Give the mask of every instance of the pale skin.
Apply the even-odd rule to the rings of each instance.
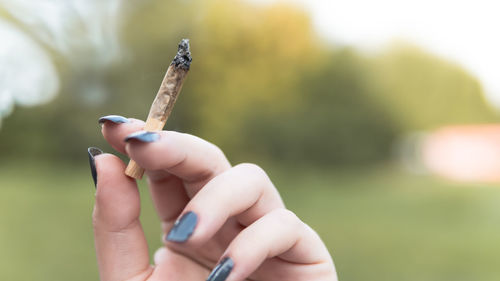
[[[188,280],[206,280],[213,268],[225,257],[230,257],[235,263],[226,281],[256,280],[261,281],[336,281],[337,277],[332,259],[326,247],[316,232],[299,219],[293,212],[287,210],[277,190],[265,172],[255,164],[241,164],[232,166],[218,147],[195,136],[171,131],[162,131],[158,140],[147,143],[135,140],[124,142],[127,136],[142,129],[145,122],[130,118],[128,123],[119,124],[105,122],[102,129],[103,136],[115,150],[127,155],[145,169],[150,192],[161,224],[162,238],[169,232],[175,222],[182,214],[191,211],[198,215],[198,221],[192,234],[187,241],[182,243],[163,240],[164,246],[156,251],[153,262],[149,260],[148,246],[139,220],[140,208],[139,194],[135,180],[123,174],[126,166],[116,155],[102,154],[95,157],[97,184],[93,221],[98,265],[101,281],[132,281],[155,280],[169,281]]]

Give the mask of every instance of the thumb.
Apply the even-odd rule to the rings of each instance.
[[[116,155],[104,154],[98,148],[88,148],[91,171],[96,184],[96,199],[93,215],[93,220],[96,252],[101,281],[116,280],[143,280],[153,272],[149,262],[148,246],[139,220],[140,210],[140,199],[136,181],[124,175],[125,165]]]

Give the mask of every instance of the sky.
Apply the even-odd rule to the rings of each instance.
[[[365,0],[294,0],[284,1],[280,2],[293,2],[309,11],[312,17],[315,28],[324,37],[337,44],[353,46],[368,52],[375,51],[395,40],[404,40],[422,47],[430,52],[457,63],[479,79],[489,100],[500,110],[500,1],[494,0],[382,0],[375,1]],[[275,0],[248,0],[252,2],[266,4],[276,2]]]

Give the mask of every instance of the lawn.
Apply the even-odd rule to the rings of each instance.
[[[448,281],[472,280],[477,281],[500,280],[500,186],[452,183],[426,176],[411,175],[392,167],[370,169],[328,172],[269,169],[271,176],[289,208],[296,212],[302,219],[316,229],[330,249],[341,281],[404,281]],[[91,217],[94,189],[87,166],[53,165],[17,162],[0,164],[0,280],[97,280],[91,225]],[[160,244],[159,226],[146,190],[142,185],[143,203],[143,223],[153,252]]]

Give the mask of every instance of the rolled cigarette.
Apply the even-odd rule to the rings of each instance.
[[[168,68],[160,87],[155,99],[152,104],[144,129],[146,131],[161,131],[165,125],[180,92],[185,79],[189,70],[192,59],[190,51],[189,40],[187,39],[182,39],[178,46],[178,51],[176,55]],[[125,171],[126,175],[136,179],[141,179],[145,170],[134,161],[131,159]]]

